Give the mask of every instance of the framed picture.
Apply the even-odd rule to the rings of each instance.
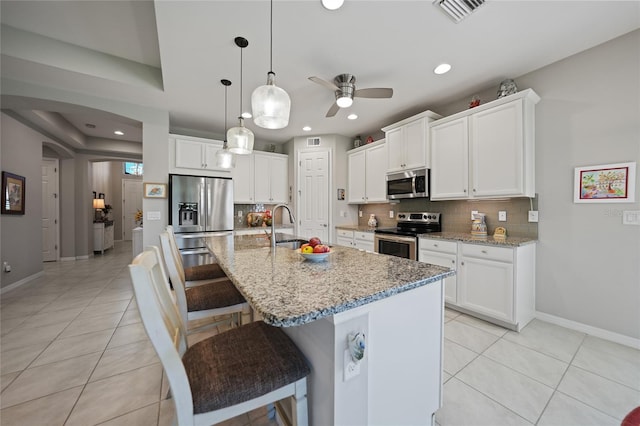
[[[635,174],[636,162],[630,162],[628,163],[620,163],[595,166],[579,167],[575,168],[574,181],[574,203],[631,203],[635,201]]]
[[[2,187],[3,201],[1,209],[1,214],[6,214],[25,215],[25,177],[20,176],[15,174],[2,171]]]
[[[144,194],[143,194],[145,198],[167,198],[167,185],[162,183],[144,183]]]

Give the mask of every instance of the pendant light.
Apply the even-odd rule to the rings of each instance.
[[[235,40],[236,45],[240,48],[241,55],[240,56],[240,108],[239,125],[228,130],[227,135],[228,149],[231,153],[244,155],[252,153],[254,142],[254,135],[252,131],[244,126],[244,120],[242,116],[242,65],[242,50],[248,46],[248,41],[242,37],[236,37]]]
[[[252,94],[252,105],[253,121],[257,126],[268,129],[279,129],[287,127],[289,120],[291,104],[290,97],[284,89],[280,88],[275,85],[275,74],[273,70],[273,0],[271,0],[270,25],[270,70],[267,75],[267,84],[256,88]]]
[[[225,138],[222,149],[217,151],[216,156],[216,167],[224,169],[230,169],[235,167],[235,156],[228,150],[227,135],[227,88],[233,83],[226,79],[222,79],[221,82],[225,87],[225,107],[224,130]]]

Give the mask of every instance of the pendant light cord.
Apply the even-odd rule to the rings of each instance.
[[[273,0],[271,0],[270,3],[270,72],[273,73]]]
[[[242,98],[243,92],[242,94],[243,82],[243,47],[241,47],[240,76],[240,119],[242,116]]]
[[[224,147],[222,148],[226,148],[227,144],[227,92],[228,86],[225,85],[225,113],[224,118]]]

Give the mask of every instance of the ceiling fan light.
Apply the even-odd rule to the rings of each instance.
[[[254,135],[252,131],[244,126],[242,117],[239,120],[239,125],[228,130],[227,135],[228,149],[231,153],[243,155],[249,154],[252,152],[254,143]]]
[[[268,75],[267,84],[259,87],[254,90],[251,97],[252,105],[253,121],[257,126],[268,129],[281,129],[287,127],[289,120],[291,104],[290,98],[285,90],[275,85],[275,74],[269,71]]]
[[[322,4],[326,9],[330,10],[334,10],[338,9],[343,5],[344,1],[345,0],[322,0]]]
[[[336,103],[339,107],[344,108],[350,107],[353,103],[353,99],[351,97],[345,96],[341,96],[343,97],[339,97],[336,99]]]

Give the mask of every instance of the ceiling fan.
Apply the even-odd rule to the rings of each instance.
[[[374,88],[356,89],[355,85],[356,77],[351,74],[340,74],[334,78],[333,83],[314,76],[308,78],[310,80],[334,91],[336,99],[335,103],[331,106],[325,117],[331,117],[335,116],[339,109],[348,107],[352,105],[354,97],[367,98],[391,98],[393,94],[393,89],[389,88]]]

